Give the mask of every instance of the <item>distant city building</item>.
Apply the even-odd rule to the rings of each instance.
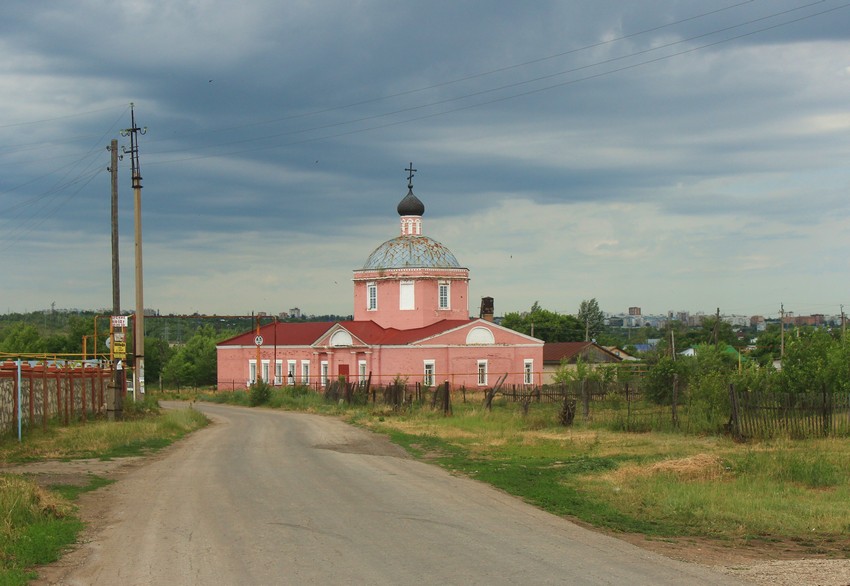
[[[628,310],[628,314],[631,316],[641,316],[641,309],[642,308],[634,306],[636,307],[629,307]]]
[[[296,307],[297,308],[290,308],[289,311],[289,316],[292,318],[299,319],[302,317],[302,313],[300,309]]]

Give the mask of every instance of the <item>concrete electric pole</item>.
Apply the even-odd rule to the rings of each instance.
[[[134,104],[131,102],[131,127],[121,131],[122,136],[129,136],[131,145],[129,151],[125,149],[124,153],[129,153],[131,158],[132,182],[134,194],[135,259],[135,287],[136,297],[134,339],[135,368],[134,373],[134,400],[138,399],[144,392],[144,311],[143,288],[142,235],[141,206],[141,182],[142,178],[140,172],[138,142],[138,135],[146,133],[147,128],[140,128],[136,125],[134,113]]]

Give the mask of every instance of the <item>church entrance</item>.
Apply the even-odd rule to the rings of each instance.
[[[338,377],[344,378],[346,382],[348,381],[349,371],[349,364],[338,364]]]

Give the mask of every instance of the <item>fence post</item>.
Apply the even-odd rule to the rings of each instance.
[[[730,418],[729,427],[734,439],[740,440],[742,436],[741,435],[739,407],[737,395],[735,391],[734,384],[730,384],[729,388],[731,409],[732,411]]]
[[[630,418],[631,404],[630,387],[629,382],[625,382],[625,394],[627,405],[626,433],[630,431]]]
[[[678,400],[679,380],[678,374],[674,372],[673,379],[673,389],[671,411],[672,419],[672,423],[675,428],[678,428],[678,423],[677,404]]]
[[[827,393],[827,390],[825,382],[822,386],[822,417],[823,433],[824,437],[828,437],[830,435],[831,427],[831,413],[832,411],[830,403],[831,396]]]
[[[589,397],[589,391],[587,387],[587,380],[582,378],[581,385],[581,390],[583,401],[583,416],[585,421],[588,421],[589,417],[589,408],[590,404]]]
[[[447,379],[444,384],[444,391],[443,406],[444,416],[447,416],[451,415],[451,411],[450,390],[449,382]]]

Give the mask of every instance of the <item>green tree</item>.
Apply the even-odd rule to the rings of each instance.
[[[781,334],[779,324],[771,324],[766,330],[759,335],[756,342],[756,348],[750,355],[763,365],[767,365],[772,364],[773,360],[779,360],[781,352]]]
[[[584,329],[584,340],[589,341],[596,338],[598,334],[604,330],[604,315],[599,306],[597,300],[594,298],[589,300],[583,300],[580,305],[577,316],[577,320],[581,323]]]
[[[174,352],[165,339],[145,337],[145,378],[149,385],[157,383],[160,379],[164,367]]]
[[[215,384],[216,380],[216,344],[217,338],[214,328],[210,325],[203,325],[189,340],[186,344],[173,353],[162,369],[163,380],[166,384],[178,386],[184,385],[197,386],[203,386]]]
[[[543,340],[547,342],[556,342],[579,341],[583,339],[584,328],[575,317],[559,313],[541,308],[536,301],[529,312],[520,313],[516,312],[509,313],[504,316],[501,325],[508,328]]]
[[[11,354],[18,353],[43,353],[46,349],[45,341],[34,326],[26,324],[23,322],[18,322],[8,328],[5,332],[4,338],[0,346],[0,351]]]
[[[783,388],[788,392],[794,393],[811,392],[838,392],[850,389],[850,348],[824,329],[804,330],[797,336],[786,338],[786,351],[782,363],[781,379]]]

